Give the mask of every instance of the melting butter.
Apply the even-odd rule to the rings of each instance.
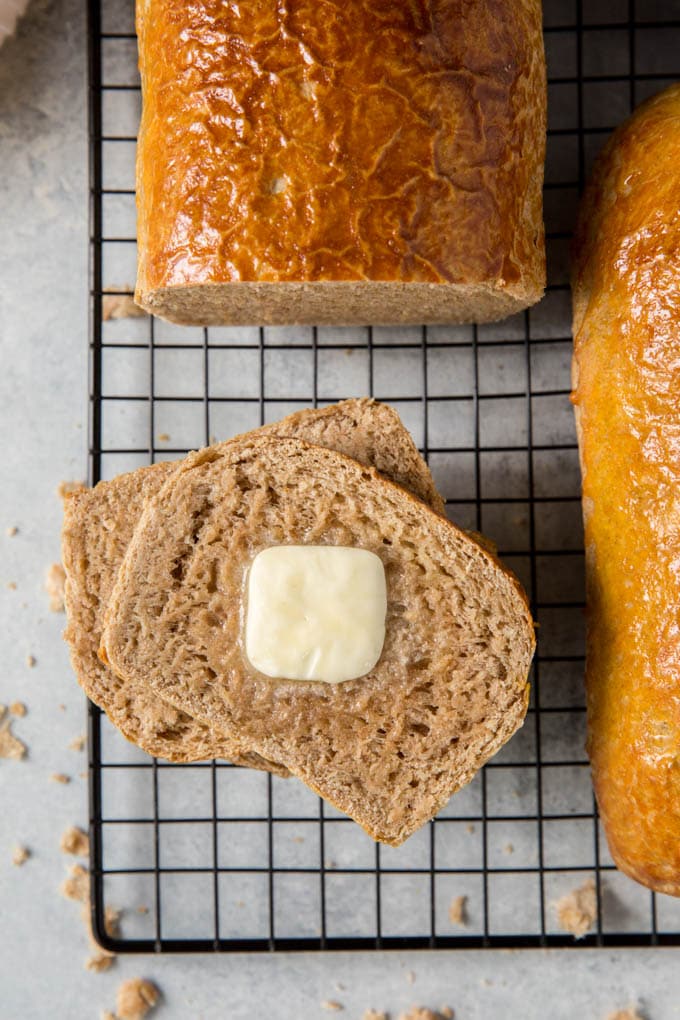
[[[252,666],[267,676],[280,679],[336,683],[358,678],[370,672],[379,660],[384,643],[387,602],[385,571],[381,559],[370,551],[351,547],[321,546],[278,546],[262,550],[253,561],[248,574],[245,622],[245,652]]]

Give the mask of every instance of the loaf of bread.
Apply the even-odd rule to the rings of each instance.
[[[674,86],[642,105],[614,135],[598,159],[580,211],[573,269],[574,323],[573,399],[576,411],[583,479],[588,615],[587,666],[588,747],[598,804],[613,859],[625,873],[655,890],[680,896],[680,172],[680,86]]]
[[[364,0],[226,4],[220,0],[137,0],[137,15],[143,106],[138,145],[137,184],[139,254],[136,301],[148,311],[181,324],[257,323],[369,323],[493,321],[535,303],[543,294],[545,269],[542,199],[546,93],[540,0],[425,0],[419,4]]]
[[[61,556],[66,570],[65,595],[68,623],[65,635],[71,649],[71,659],[78,680],[88,697],[102,708],[124,736],[152,755],[176,762],[188,762],[216,757],[288,775],[287,770],[250,752],[242,752],[236,740],[224,738],[215,730],[155,695],[144,682],[123,684],[98,658],[104,613],[121,564],[146,502],[155,495],[177,466],[177,462],[164,462],[129,473],[89,489],[79,490],[66,497]],[[428,468],[396,412],[388,406],[368,399],[352,399],[321,409],[300,411],[258,431],[262,434],[301,437],[312,443],[341,451],[365,465],[374,467],[442,513],[444,507]]]
[[[429,818],[492,756],[523,722],[528,700],[527,678],[534,647],[532,622],[520,584],[479,544],[400,487],[344,455],[294,439],[252,435],[187,457],[146,505],[119,572],[105,616],[101,656],[125,683],[140,685],[237,741],[240,748],[281,764],[363,826],[375,838],[397,846]],[[286,545],[356,546],[381,558],[387,582],[386,636],[379,660],[365,676],[340,683],[272,679],[256,671],[243,654],[241,640],[244,581],[253,559],[261,550]]]

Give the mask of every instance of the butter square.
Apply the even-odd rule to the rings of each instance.
[[[384,643],[387,600],[385,572],[381,559],[370,551],[351,547],[323,546],[276,546],[261,551],[253,560],[248,574],[245,622],[245,649],[248,660],[255,669],[269,677],[290,680],[336,683],[358,678],[368,673],[378,663]]]

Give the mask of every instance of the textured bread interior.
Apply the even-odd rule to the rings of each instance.
[[[480,545],[398,486],[341,454],[294,439],[246,436],[241,440],[189,456],[147,505],[122,565],[106,614],[101,654],[129,684],[145,682],[160,696],[239,740],[242,747],[281,764],[361,824],[373,837],[396,846],[434,814],[520,726],[527,708],[527,678],[534,646],[533,625],[519,583]],[[241,649],[242,594],[248,565],[262,548],[284,543],[359,546],[377,553],[385,567],[388,589],[386,640],[379,662],[366,677],[336,685],[269,680],[252,670]]]
[[[250,4],[244,17],[239,6],[216,0],[146,0],[136,6],[143,102],[137,154],[138,252],[137,301],[152,312],[183,323],[372,323],[490,321],[535,303],[543,293],[545,269],[542,193],[546,116],[546,87],[540,0],[431,0],[421,3],[376,3],[370,0],[335,3]]]
[[[238,325],[258,324],[308,324],[375,325],[492,322],[516,313],[541,299],[545,282],[538,278],[529,280],[512,290],[486,284],[447,284],[376,282],[353,283],[349,282],[215,283],[166,287],[151,291],[136,290],[135,301],[150,313],[179,324],[211,326],[226,323]]]
[[[211,727],[195,719],[149,690],[143,679],[124,684],[96,656],[101,637],[103,615],[120,566],[146,501],[156,493],[177,467],[177,462],[165,462],[120,476],[91,489],[74,492],[66,501],[62,545],[66,575],[67,638],[75,672],[88,697],[103,709],[124,735],[152,755],[179,762],[223,757],[240,764],[264,767],[287,775],[287,770],[248,752],[241,753],[236,738],[223,739]],[[264,434],[299,435],[316,444],[340,450],[364,464],[371,465],[424,500],[439,513],[444,509],[430,472],[394,409],[369,399],[347,400],[319,410],[303,410],[259,431]]]

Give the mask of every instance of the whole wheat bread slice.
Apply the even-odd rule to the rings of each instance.
[[[62,547],[66,575],[66,606],[69,620],[65,636],[70,645],[72,664],[80,683],[89,698],[101,707],[125,736],[152,755],[181,763],[221,756],[237,763],[287,774],[287,770],[247,752],[241,754],[234,739],[222,739],[218,733],[153,693],[143,681],[124,684],[97,657],[104,613],[116,576],[146,501],[156,493],[178,467],[177,462],[163,462],[70,494],[66,499]],[[303,410],[261,430],[262,434],[298,435],[312,442],[341,450],[364,464],[372,465],[441,512],[444,507],[428,468],[393,408],[367,399],[354,399],[316,410]]]
[[[108,606],[100,654],[127,683],[145,683],[160,696],[241,742],[239,746],[283,765],[360,824],[375,838],[396,846],[433,815],[521,725],[528,703],[527,677],[535,643],[531,618],[519,583],[478,543],[402,489],[344,455],[296,440],[249,435],[238,441],[189,456],[146,507],[123,563]],[[267,679],[253,670],[241,651],[242,592],[248,566],[260,549],[280,544],[330,544],[361,547],[376,552],[385,566],[388,594],[385,644],[378,664],[363,678],[334,685]]]

